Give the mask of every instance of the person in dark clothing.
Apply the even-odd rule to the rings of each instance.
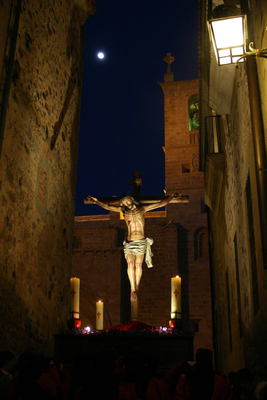
[[[7,397],[6,392],[8,385],[12,382],[13,378],[11,372],[15,364],[15,358],[14,354],[9,351],[2,351],[0,354],[0,370],[1,374],[0,381],[0,399],[6,399]]]
[[[213,358],[212,351],[208,349],[198,349],[196,355],[196,362],[194,366],[188,370],[187,375],[181,377],[177,384],[174,396],[174,400],[233,400],[234,398],[230,383],[224,378],[215,372],[213,368]]]

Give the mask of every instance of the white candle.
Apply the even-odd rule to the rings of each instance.
[[[79,319],[79,307],[80,287],[80,279],[75,277],[70,279],[70,293],[71,297],[70,304],[70,312],[72,313],[72,317],[78,319]]]
[[[103,302],[99,300],[100,301],[96,303],[96,329],[99,330],[103,330],[103,314],[104,304]]]
[[[171,278],[171,318],[181,319],[181,278],[178,276]]]

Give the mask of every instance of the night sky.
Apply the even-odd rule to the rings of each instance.
[[[165,187],[164,154],[164,101],[162,89],[157,82],[164,82],[164,74],[167,70],[167,65],[163,60],[167,53],[171,53],[176,59],[171,65],[175,80],[188,80],[198,78],[198,0],[96,0],[97,12],[87,20],[84,55],[83,83],[77,179],[76,204],[76,215],[100,214],[106,212],[96,205],[83,205],[83,198],[89,194],[93,196],[119,196],[128,191],[132,192],[130,181],[135,171],[140,172],[143,182],[140,195],[149,196],[161,196]],[[105,54],[105,58],[101,60],[96,56],[100,50]]]

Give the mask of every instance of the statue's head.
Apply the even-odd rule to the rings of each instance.
[[[120,201],[122,204],[122,212],[124,216],[125,210],[126,208],[130,210],[132,209],[134,205],[139,205],[139,203],[132,197],[130,192],[126,192],[120,199]]]
[[[127,207],[128,209],[132,209],[133,205],[134,205],[134,201],[133,197],[129,196],[125,198],[122,201],[123,206]]]

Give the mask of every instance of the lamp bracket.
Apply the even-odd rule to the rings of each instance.
[[[252,42],[249,43],[249,48],[250,52],[247,52],[238,59],[235,64],[238,66],[240,60],[246,57],[251,56],[255,56],[256,58],[258,57],[267,58],[267,48],[259,49],[255,49],[254,47],[254,43]]]

